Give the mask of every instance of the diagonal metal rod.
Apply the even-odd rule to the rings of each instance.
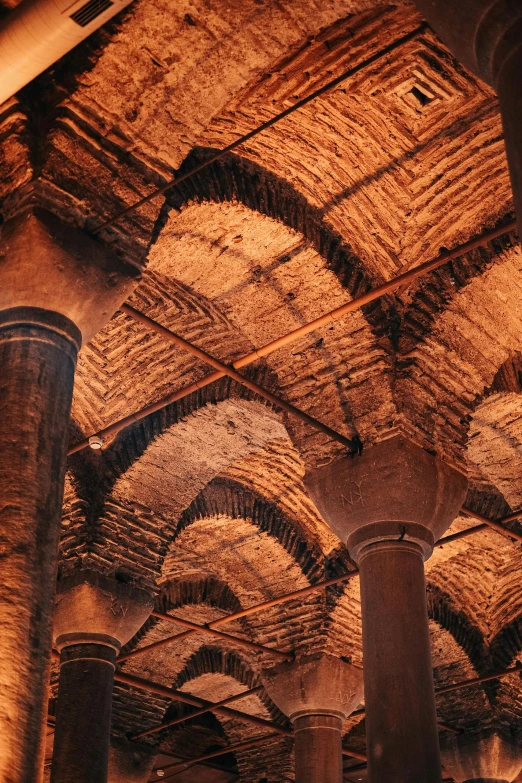
[[[248,365],[262,358],[323,326],[333,323],[351,313],[395,290],[405,283],[411,283],[418,278],[444,265],[450,261],[500,236],[516,229],[516,220],[512,221],[488,231],[450,251],[445,251],[435,258],[399,275],[339,307],[321,316],[233,362],[232,366],[235,370]],[[225,372],[215,371],[202,379],[173,392],[156,402],[148,405],[93,434],[103,438],[115,435],[126,427],[224,377]],[[69,448],[68,453],[70,455],[89,447],[89,437]]]
[[[238,751],[254,747],[276,737],[276,734],[272,733],[254,738],[203,754],[193,759],[166,765],[162,765],[161,769],[171,773],[166,777],[162,777],[162,780],[169,780],[198,763],[230,753],[234,753]]]
[[[236,710],[227,706],[218,706],[212,702],[172,688],[120,671],[116,671],[114,677],[115,681],[157,695],[167,698],[171,701],[178,701],[199,708],[204,708],[208,711],[221,713],[230,718],[241,720],[264,729],[268,729],[283,736],[292,736],[292,732],[269,721],[247,713]]]
[[[269,401],[297,417],[336,440],[349,447],[353,446],[352,441],[338,433],[299,409],[269,392],[262,387],[246,378],[232,368],[168,329],[162,326],[152,319],[128,305],[124,304],[120,309],[135,320],[150,328],[167,340],[183,348],[251,390],[259,394]],[[499,522],[493,521],[470,509],[462,507],[461,512],[477,520],[508,538],[522,542],[522,535],[508,529]],[[515,515],[509,515],[509,520],[518,517]]]
[[[133,742],[144,737],[181,723],[186,722],[194,718],[209,712],[208,708],[204,707],[188,714],[166,722],[139,733],[130,737]],[[224,699],[214,704],[214,708],[221,706],[225,706],[238,701],[246,697],[257,694],[263,691],[263,686],[258,686]]]
[[[522,515],[522,511],[517,514],[511,514],[499,521],[493,521],[474,511],[466,507],[462,507],[461,512],[470,517],[479,521],[507,538],[514,539],[517,541],[522,542],[522,535],[505,527],[503,523],[512,521]]]
[[[270,128],[324,94],[418,36],[428,29],[428,25],[424,21],[421,25],[346,71],[264,123],[243,135],[193,168],[189,171],[179,175],[93,229],[95,235],[148,202],[201,171],[251,139]]]
[[[175,640],[180,640],[193,633],[206,633],[232,643],[238,646],[242,646],[257,652],[267,653],[277,657],[283,660],[290,661],[294,659],[294,654],[291,652],[285,652],[246,640],[239,637],[215,630],[207,625],[201,625],[188,620],[157,611],[152,611],[151,616],[177,624],[186,627],[188,630],[175,636],[165,638],[149,644],[118,657],[118,662],[122,662],[142,654],[147,651],[164,646]]]
[[[219,750],[209,752],[191,760],[162,766],[163,770],[173,773],[162,779],[167,780],[174,778],[177,775],[194,765],[203,761],[223,755],[232,752],[232,753],[259,745],[271,739],[275,738],[276,734],[269,734],[224,747]],[[342,755],[352,758],[363,759],[367,758],[362,754],[357,754],[342,749]]]
[[[221,706],[178,690],[116,670],[114,677],[115,681],[165,697],[171,700],[175,700],[201,708],[205,708],[209,711],[222,713],[226,715],[262,728],[268,728],[275,734],[292,738],[293,732],[274,723],[250,714],[233,709],[227,706]],[[366,757],[354,752],[343,751],[343,755],[365,760]]]
[[[522,672],[522,663],[517,662],[515,665],[509,668],[486,675],[470,679],[449,685],[440,687],[435,690],[436,695],[444,694],[465,688],[471,687],[475,685],[480,684],[497,679],[501,679],[512,674]]]
[[[357,576],[359,572],[357,568],[352,571],[342,575],[318,582],[304,588],[273,598],[223,617],[212,621],[207,625],[211,628],[215,628],[219,626],[247,616],[297,598],[303,598],[308,595],[328,587],[348,581]]]
[[[256,651],[277,655],[287,660],[293,660],[294,656],[291,652],[287,653],[267,647],[215,630],[215,626],[247,616],[295,598],[301,598],[335,584],[347,581],[358,574],[358,570],[320,582],[260,603],[202,626],[187,620],[161,612],[153,611],[150,615],[157,618],[174,624],[186,626],[187,630],[181,633],[139,648],[119,657],[119,663],[145,653],[150,650],[181,640],[193,634],[202,632],[211,634],[241,646],[247,647]]]
[[[231,366],[221,361],[150,318],[129,305],[123,304],[119,308],[125,314],[154,331],[166,340],[184,349],[216,369],[221,373],[231,378],[293,416],[300,419],[317,430],[322,432],[332,439],[342,444],[351,450],[354,446],[351,439],[339,433],[315,418],[251,380],[242,375]]]

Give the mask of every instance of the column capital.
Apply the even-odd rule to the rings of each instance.
[[[363,696],[363,674],[362,670],[331,655],[320,653],[305,656],[293,662],[284,662],[263,672],[263,682],[270,697],[282,712],[288,716],[292,722],[303,716],[312,715],[331,715],[344,719],[349,716],[361,701]]]
[[[512,783],[522,769],[522,748],[507,742],[494,731],[490,730],[458,735],[445,736],[441,741],[441,757],[444,768],[448,774],[458,783]]]
[[[98,241],[44,209],[34,207],[6,221],[2,226],[0,232],[0,310],[14,311],[29,308],[63,316],[75,325],[81,334],[81,341],[86,344],[109,319],[128,296],[138,281],[140,273],[136,267],[123,261]]]
[[[147,783],[154,765],[155,755],[154,749],[146,745],[121,739],[112,738],[109,751],[109,758],[107,783]]]
[[[149,617],[153,607],[153,597],[147,591],[122,583],[92,570],[81,570],[67,576],[58,582],[54,618],[53,639],[55,648],[60,651],[69,646],[83,644],[105,644],[119,652],[120,648],[129,641]]]
[[[384,541],[409,541],[419,544],[426,559],[430,555],[434,544],[455,518],[465,498],[467,487],[467,478],[449,465],[399,434],[365,450],[361,456],[353,458],[344,457],[305,475],[305,485],[322,516],[331,528],[348,547],[352,556],[356,561],[363,546]]]

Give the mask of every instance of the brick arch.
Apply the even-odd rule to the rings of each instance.
[[[374,283],[361,260],[355,253],[346,239],[323,220],[323,210],[313,205],[290,182],[254,161],[233,153],[228,154],[168,192],[165,204],[156,225],[152,245],[158,240],[172,209],[179,210],[191,203],[213,202],[218,203],[241,203],[253,211],[278,221],[302,236],[302,241],[314,248],[323,259],[327,267],[335,273],[341,284],[353,298],[368,291]],[[386,297],[362,308],[363,313],[377,336],[390,332],[397,317],[392,297]],[[202,147],[193,149],[180,169],[180,173],[191,170],[218,150]]]
[[[180,689],[192,681],[206,674],[222,674],[226,677],[231,678],[245,686],[245,690],[253,688],[261,684],[258,673],[252,668],[251,663],[235,651],[226,651],[221,648],[211,645],[203,645],[189,659],[175,681],[174,687]],[[279,723],[285,723],[286,719],[269,697],[267,693],[263,690],[257,697],[273,719]]]
[[[455,296],[476,279],[487,273],[493,264],[500,263],[507,258],[511,250],[517,246],[516,231],[512,230],[504,235],[460,257],[413,283],[409,290],[409,295],[400,309],[400,334],[399,349],[402,354],[412,350],[428,336],[435,327],[438,320],[447,309],[451,308]],[[514,217],[508,213],[498,224],[507,223]],[[441,252],[447,248],[441,247]]]
[[[70,551],[73,559],[88,558],[105,571],[112,571],[118,563],[131,575],[154,584],[160,575],[163,561],[180,515],[204,486],[231,463],[248,453],[257,451],[272,440],[287,440],[287,433],[277,414],[257,400],[247,399],[248,395],[231,397],[223,393],[223,400],[209,401],[158,434],[151,427],[152,439],[145,445],[139,458],[130,460],[131,466],[113,481],[111,491],[106,493],[102,510],[95,517],[84,509],[80,518],[75,519],[75,529],[66,532],[66,540],[62,542],[62,552]],[[106,457],[103,453],[97,457],[103,461]]]
[[[229,650],[225,651],[214,645],[203,645],[192,653],[178,672],[173,682],[174,687],[213,701],[217,701],[230,695],[248,690],[260,684],[257,674],[248,662],[237,652]],[[214,740],[216,746],[235,743],[258,735],[259,728],[237,718],[217,712],[203,715],[162,732],[162,739],[175,744],[179,733],[196,726],[214,734],[210,741]],[[274,721],[280,725],[287,725],[287,719],[276,707],[265,692],[260,693],[249,696],[237,704],[237,710],[245,711],[269,721]],[[192,709],[180,703],[174,703],[165,710],[164,721],[183,716],[189,716]],[[229,757],[229,763],[237,763],[235,755]]]
[[[265,400],[232,379],[225,377],[220,380],[202,388],[182,399],[167,406],[124,429],[104,452],[105,469],[104,474],[108,489],[134,465],[146,452],[149,447],[171,429],[202,409],[211,407],[230,399],[234,399],[250,401],[254,400],[272,411],[273,407]],[[242,374],[259,384],[276,393],[277,387],[273,373],[262,363],[253,367],[243,370]]]
[[[520,614],[501,629],[492,640],[490,646],[492,659],[496,667],[502,668],[511,665],[518,656],[522,650],[522,614]]]
[[[205,606],[220,609],[227,613],[232,613],[241,609],[241,605],[237,597],[225,581],[216,578],[207,574],[200,573],[196,574],[187,574],[179,578],[174,578],[162,583],[155,601],[155,610],[165,613],[191,606],[196,607]],[[156,617],[150,617],[125,647],[124,653],[131,651],[139,646],[147,644],[152,630],[156,628],[160,622]]]
[[[292,557],[302,570],[304,575],[312,582],[323,577],[324,563],[320,548],[312,538],[308,530],[300,525],[299,521],[292,519],[278,508],[277,503],[267,499],[255,491],[229,479],[216,477],[204,488],[180,516],[174,535],[174,541],[183,530],[198,520],[221,515],[250,521],[254,525],[277,541]]]
[[[479,674],[485,673],[490,667],[490,655],[483,636],[478,627],[472,622],[463,609],[457,608],[451,596],[436,585],[430,584],[428,579],[427,592],[428,617],[451,634],[457,643],[466,653],[472,665]]]
[[[165,612],[188,605],[198,605],[203,603],[228,612],[234,612],[241,609],[241,604],[229,586],[223,581],[208,575],[196,575],[188,577],[170,580],[163,584],[157,602],[160,611]]]
[[[493,681],[490,688],[495,716],[495,722],[500,732],[505,732],[506,737],[519,736],[522,731],[522,681],[519,673],[515,673],[499,680]],[[490,645],[493,670],[501,670],[513,665],[520,657],[522,649],[522,615],[519,611],[517,616],[504,626],[493,638]]]
[[[426,445],[437,450],[466,470],[465,455],[470,421],[481,404],[485,390],[490,388],[500,367],[522,348],[518,317],[522,289],[521,252],[511,239],[501,245],[496,263],[488,263],[482,274],[473,277],[452,296],[447,307],[438,314],[426,335],[399,362],[399,376],[397,386],[398,403],[409,410],[409,417],[426,441]],[[493,295],[499,303],[492,301]]]
[[[255,347],[260,347],[351,299],[350,295],[313,246],[289,226],[237,201],[203,201],[189,204],[178,213],[172,214],[150,253],[150,272],[176,280],[219,308],[236,326],[238,333]],[[378,339],[361,311],[356,311],[344,320],[329,323],[270,354],[265,361],[277,376],[278,386],[289,401],[334,424],[340,432],[351,438],[357,430],[365,443],[376,439],[383,430],[389,431],[390,423],[396,416],[391,379],[391,361],[387,338]],[[307,465],[330,460],[342,450],[338,444],[289,417],[288,428]]]

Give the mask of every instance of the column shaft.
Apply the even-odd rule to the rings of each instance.
[[[367,749],[369,760],[369,780],[374,783],[440,783],[441,775],[425,585],[422,549],[414,542],[384,541],[364,547],[359,556],[361,590]]]
[[[16,308],[0,312],[0,553],[3,576],[0,583],[0,779],[8,783],[34,783],[43,775],[44,729],[47,706],[50,649],[60,522],[71,402],[77,350],[82,338],[75,326],[64,316],[35,308]]]
[[[295,779],[296,783],[342,783],[343,777],[342,752],[342,722],[340,717],[331,715],[304,715],[293,720],[294,735]]]
[[[522,118],[522,40],[519,46],[505,63],[498,77],[496,85],[500,103],[506,150],[513,189],[513,194],[519,229],[522,229],[522,140],[521,136]],[[519,35],[522,39],[522,24]]]
[[[54,746],[51,774],[51,783],[107,783],[112,700],[116,654],[116,649],[100,644],[76,644],[64,648],[61,654],[60,673]]]

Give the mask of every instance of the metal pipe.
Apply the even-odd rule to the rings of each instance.
[[[258,127],[240,137],[189,171],[176,177],[115,215],[94,229],[92,233],[96,234],[146,203],[160,195],[206,168],[227,154],[295,112],[364,69],[424,32],[428,27],[427,23],[422,23],[421,25],[377,52],[366,59],[308,95]]]
[[[173,700],[177,700],[213,712],[220,712],[230,717],[264,728],[269,728],[276,734],[283,736],[292,737],[294,732],[264,719],[225,706],[221,706],[178,690],[119,671],[114,674],[115,681]],[[344,755],[366,761],[366,757],[355,752],[343,750]]]
[[[182,723],[209,712],[208,708],[204,707],[191,713],[166,722],[147,730],[132,736],[130,739],[134,741],[161,731],[166,728]],[[263,691],[263,686],[258,686],[235,695],[226,698],[214,704],[214,708],[221,706],[225,706],[231,703],[236,702],[248,696],[257,694]]]
[[[455,533],[442,538],[436,543],[436,547],[443,547],[444,545],[452,542],[466,537],[485,530],[490,526],[484,523],[465,530],[459,531]]]
[[[185,626],[188,630],[182,633],[156,641],[118,657],[118,663],[131,659],[148,651],[167,645],[173,641],[179,641],[193,633],[207,633],[211,635],[257,652],[267,653],[285,660],[293,660],[294,656],[292,652],[285,652],[246,640],[236,636],[217,631],[207,626],[197,624],[190,621],[175,617],[165,613],[153,611],[151,616],[183,626]]]
[[[221,618],[216,619],[208,624],[209,628],[214,628],[218,626],[272,607],[284,602],[297,598],[302,598],[319,590],[333,585],[348,581],[352,578],[358,575],[358,569],[346,574],[316,583],[307,587],[299,589],[275,598],[269,599],[265,601]]]
[[[514,673],[520,673],[522,670],[522,663],[518,663],[514,666],[502,671],[474,678],[450,685],[441,687],[435,690],[437,695],[451,692],[457,690],[470,687],[493,680],[502,678]]]
[[[239,383],[288,413],[302,420],[317,430],[322,432],[332,439],[344,445],[351,451],[354,447],[351,439],[344,436],[290,403],[275,395],[258,384],[240,374],[232,367],[219,360],[127,304],[120,305],[120,310],[138,322],[143,324],[157,333],[166,340],[186,350],[198,358]]]
[[[254,382],[246,378],[229,366],[158,323],[129,305],[123,304],[119,309],[137,321],[144,324],[169,341],[188,351],[198,358],[209,364],[251,390],[259,394],[269,401],[304,421],[316,429],[323,432],[333,439],[338,441],[351,448],[353,444],[351,440],[343,436],[306,413],[269,392]],[[522,535],[505,528],[501,522],[493,521],[466,507],[462,507],[461,512],[476,519],[508,538],[522,542]],[[470,530],[453,535],[460,538],[471,534]],[[518,518],[519,514],[510,514],[505,521],[511,521]],[[456,540],[453,536],[452,540]]]
[[[203,754],[193,759],[182,762],[162,766],[162,770],[173,773],[161,779],[166,780],[171,779],[181,772],[200,762],[229,753],[233,753],[240,750],[244,750],[262,743],[277,736],[275,733],[265,735],[228,746],[221,749]]]
[[[504,519],[506,520],[496,521],[490,520],[478,513],[471,510],[466,507],[462,507],[461,511],[468,516],[473,518],[488,526],[497,532],[508,538],[514,539],[517,541],[522,542],[522,535],[509,529],[505,528],[501,522],[510,521],[519,517],[521,513],[513,515],[513,513]]]
[[[321,327],[336,321],[404,285],[442,266],[455,258],[480,246],[504,234],[516,229],[516,221],[513,220],[504,225],[488,231],[450,251],[445,251],[435,258],[403,273],[343,305],[319,317],[233,362],[231,367],[238,369],[270,354],[274,351],[289,344]],[[224,377],[223,371],[215,371],[202,379],[173,392],[155,403],[150,404],[93,434],[101,438],[115,435],[129,425],[187,396]],[[68,454],[71,455],[89,446],[89,437],[69,448]]]
[[[179,701],[200,708],[205,708],[209,711],[214,712],[219,712],[233,718],[239,719],[262,728],[268,728],[279,734],[286,736],[293,736],[291,731],[278,726],[267,720],[224,706],[216,706],[211,702],[175,689],[125,673],[118,670],[115,674],[115,681],[161,696],[165,697],[173,701]]]
[[[275,734],[269,734],[227,747],[195,758],[190,761],[177,763],[171,765],[163,766],[162,770],[169,770],[176,773],[169,776],[163,780],[171,779],[180,772],[185,770],[192,765],[230,752],[234,752],[252,747],[275,737]],[[346,757],[355,758],[363,761],[367,761],[365,755],[343,749],[341,754]]]

